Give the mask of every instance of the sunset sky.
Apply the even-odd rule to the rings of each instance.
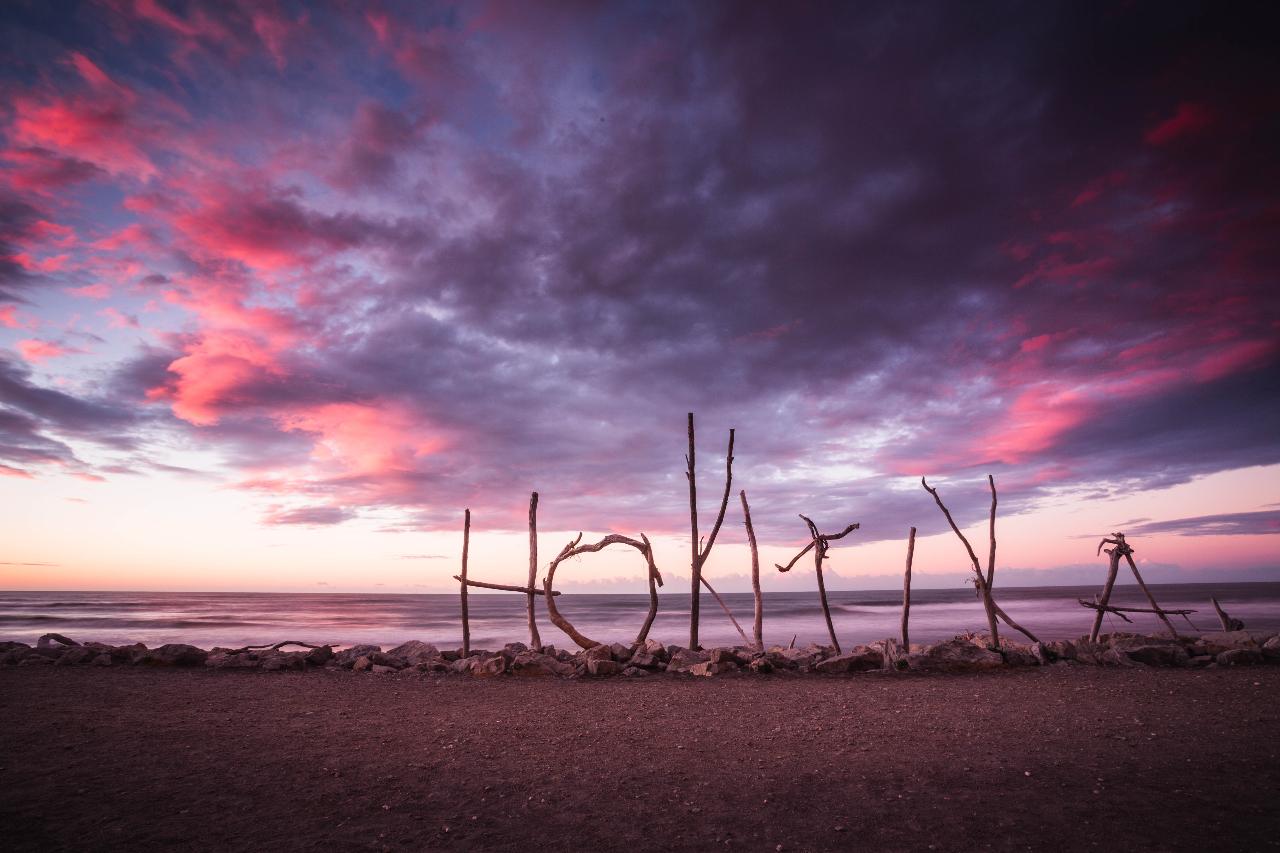
[[[984,551],[989,472],[1000,488],[998,584],[1102,580],[1097,538],[1123,529],[1155,579],[1280,578],[1280,70],[1273,32],[1244,4],[1112,3],[320,3],[31,0],[0,6],[0,587],[25,589],[257,589],[441,591],[455,587],[464,506],[473,512],[473,575],[502,582],[524,580],[528,493],[539,490],[543,563],[577,532],[649,534],[667,575],[689,577],[685,415],[697,412],[702,532],[710,528],[721,493],[728,428],[736,428],[734,498],[707,575],[739,590],[749,566],[736,490],[747,489],[771,589],[812,587],[811,567],[782,578],[771,567],[806,541],[801,511],[829,530],[862,524],[831,556],[836,588],[899,583],[908,526],[920,527],[916,569],[942,586],[962,583],[966,556],[918,480],[926,474]],[[559,572],[567,588],[611,590],[610,579],[640,577],[644,563],[630,551],[595,555]]]

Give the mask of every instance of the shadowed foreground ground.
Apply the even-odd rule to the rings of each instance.
[[[282,674],[168,670],[25,667],[0,669],[0,818],[7,850],[109,849],[398,850],[425,848],[579,850],[749,849],[1254,850],[1280,848],[1280,707],[1280,668],[1144,670],[1052,667],[975,675],[614,679],[602,682],[376,676],[332,671]]]

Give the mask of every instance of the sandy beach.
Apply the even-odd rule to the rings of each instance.
[[[733,677],[709,680],[674,675],[632,680],[485,680],[325,671],[270,673],[184,669],[0,668],[0,818],[8,850],[410,850],[414,849],[557,850],[1259,850],[1280,847],[1280,760],[1280,671],[1269,667],[1169,670],[1060,666],[973,674]]]

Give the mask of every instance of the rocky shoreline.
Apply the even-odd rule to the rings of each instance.
[[[664,674],[712,677],[740,674],[844,674],[880,671],[959,672],[1035,666],[1094,666],[1207,668],[1280,663],[1280,635],[1240,630],[1174,638],[1126,633],[1103,634],[1096,643],[1086,639],[1025,644],[1002,640],[999,650],[992,649],[985,634],[966,634],[934,644],[905,647],[893,639],[858,646],[839,654],[833,646],[812,644],[801,648],[776,646],[763,650],[747,647],[690,649],[649,640],[639,645],[601,645],[575,652],[548,646],[536,651],[517,641],[495,651],[478,650],[464,656],[461,649],[444,649],[415,639],[387,650],[375,645],[358,645],[337,650],[332,646],[287,642],[265,647],[205,650],[186,644],[112,646],[93,642],[80,643],[60,635],[44,635],[34,647],[18,642],[0,642],[0,666],[140,666],[285,671],[325,668],[384,674],[436,676],[577,678],[642,677]]]

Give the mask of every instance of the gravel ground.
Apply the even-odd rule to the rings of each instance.
[[[1056,666],[968,675],[745,676],[704,679],[677,676],[576,681],[373,675],[330,671],[274,673],[126,668],[23,667],[0,669],[0,848],[12,851],[97,850],[414,850],[443,848],[539,851],[748,850],[1280,850],[1280,667],[1164,670]]]

